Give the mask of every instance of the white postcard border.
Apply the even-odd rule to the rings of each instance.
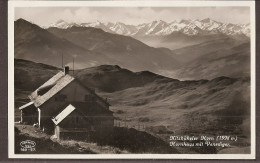
[[[8,158],[26,158],[43,159],[255,159],[256,146],[255,117],[255,73],[255,5],[255,1],[9,1],[8,4]],[[180,6],[187,7],[187,6],[194,7],[220,6],[224,7],[233,6],[243,6],[250,7],[251,29],[251,154],[15,154],[14,151],[14,85],[14,11],[15,7],[84,7],[82,6],[95,7],[182,7]]]

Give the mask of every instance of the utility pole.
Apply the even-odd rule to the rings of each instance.
[[[74,73],[74,55],[73,57],[73,75]]]
[[[62,54],[62,69],[63,67],[63,52]]]

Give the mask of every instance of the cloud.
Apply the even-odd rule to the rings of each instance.
[[[149,22],[156,20],[163,20],[167,22],[171,22],[175,20],[188,19],[199,19],[210,18],[219,21],[227,23],[241,23],[239,24],[249,23],[250,19],[250,7],[152,7],[154,8],[148,7],[41,7],[21,8],[15,8],[15,19],[22,18],[35,23],[42,26],[46,26],[57,21],[61,19],[70,22],[91,22],[97,20],[103,22],[115,22],[119,21],[128,24],[139,24]]]

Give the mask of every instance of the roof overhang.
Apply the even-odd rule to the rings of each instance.
[[[23,110],[25,108],[29,107],[35,103],[32,101],[28,103],[20,107],[19,106],[19,110]]]

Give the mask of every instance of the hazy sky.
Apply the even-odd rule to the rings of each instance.
[[[119,21],[128,24],[137,24],[149,22],[156,20],[163,20],[167,22],[171,22],[175,20],[188,19],[199,19],[210,18],[214,20],[226,23],[238,23],[242,24],[250,22],[250,7],[167,7],[129,7],[125,8],[121,7],[30,7],[32,8],[26,7],[28,8],[15,8],[15,20],[21,18],[25,19],[41,26],[46,26],[61,19],[70,22],[76,22],[76,23],[97,21],[106,22],[115,22]]]

